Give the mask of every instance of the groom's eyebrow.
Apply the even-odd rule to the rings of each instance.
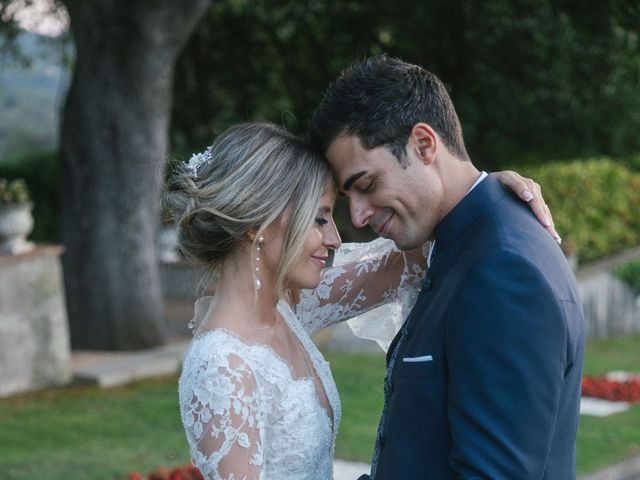
[[[344,192],[348,191],[355,182],[361,177],[367,173],[367,171],[360,171],[350,176],[344,183],[342,187],[342,191]]]

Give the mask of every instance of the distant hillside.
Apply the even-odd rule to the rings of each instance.
[[[31,151],[54,148],[58,142],[58,126],[61,106],[68,83],[68,72],[63,68],[61,56],[52,39],[24,32],[18,39],[21,50],[32,60],[29,67],[17,65],[0,52],[0,161],[7,156],[11,156]]]

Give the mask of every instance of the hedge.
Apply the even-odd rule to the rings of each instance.
[[[629,285],[634,291],[640,295],[640,260],[634,260],[618,267],[615,271],[616,275]]]
[[[630,171],[627,167],[608,158],[602,158],[547,163],[536,167],[519,167],[519,172],[536,180],[541,186],[544,197],[552,212],[556,228],[562,237],[565,251],[572,253],[576,251],[580,262],[590,261],[625,250],[640,244],[640,173]]]

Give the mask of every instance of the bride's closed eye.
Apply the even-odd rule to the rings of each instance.
[[[315,220],[316,224],[320,225],[318,226],[323,226],[327,224],[328,224],[328,220],[324,218],[318,217]]]

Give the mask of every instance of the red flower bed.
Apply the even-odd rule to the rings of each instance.
[[[138,472],[133,472],[128,475],[128,480],[204,480],[204,479],[200,471],[193,465],[186,465],[170,469],[166,467],[159,467],[147,476],[146,477]]]
[[[592,397],[614,401],[640,402],[640,376],[636,376],[621,380],[615,380],[604,377],[584,377],[582,383],[582,395]]]

